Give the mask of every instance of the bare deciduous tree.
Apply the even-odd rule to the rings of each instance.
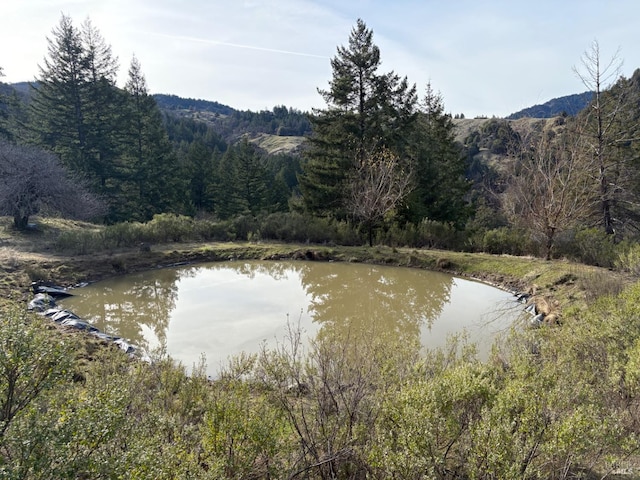
[[[583,54],[581,61],[582,68],[574,67],[574,71],[588,90],[593,92],[594,97],[588,108],[585,126],[580,130],[587,149],[587,154],[592,156],[595,161],[594,165],[600,197],[600,206],[603,228],[607,234],[615,234],[613,222],[612,207],[615,199],[620,170],[619,157],[614,154],[613,150],[619,134],[616,130],[617,119],[623,107],[625,99],[625,95],[603,95],[619,79],[622,62],[617,51],[606,64],[602,63],[599,44],[594,40],[590,49]]]
[[[593,181],[589,173],[590,168],[584,166],[584,158],[580,156],[575,139],[567,134],[557,135],[550,131],[537,133],[531,131],[523,134],[519,150],[511,153],[515,161],[513,167],[514,171],[502,198],[502,205],[505,212],[515,225],[519,225],[534,235],[544,239],[547,259],[551,258],[553,249],[558,233],[571,228],[586,218],[592,211],[594,202]]]
[[[104,213],[104,205],[97,197],[89,192],[80,179],[71,177],[55,155],[33,147],[4,143],[0,143],[0,214],[13,216],[14,226],[19,229],[27,229],[30,216],[40,213],[48,213],[80,219],[88,219]]]
[[[357,220],[363,223],[368,228],[369,244],[372,247],[373,239],[373,230],[376,223],[395,210],[411,191],[412,181],[410,171],[402,165],[398,156],[386,149],[373,152],[364,152],[351,178],[347,189],[346,204],[347,212]]]

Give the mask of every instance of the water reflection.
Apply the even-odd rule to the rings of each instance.
[[[300,270],[301,281],[311,298],[309,310],[315,320],[321,327],[320,334],[324,336],[342,338],[365,335],[374,335],[409,342],[418,340],[422,325],[431,326],[432,322],[439,316],[445,303],[449,301],[453,277],[432,272],[427,275],[423,271],[406,269],[372,266],[335,265],[327,264],[317,268],[304,268]]]
[[[175,309],[178,296],[178,281],[182,275],[189,275],[189,271],[182,271],[175,269],[159,269],[155,271],[115,278],[76,290],[76,295],[63,303],[82,317],[90,320],[101,330],[107,333],[116,334],[131,340],[133,344],[148,347],[145,334],[150,331],[161,341],[166,341],[166,335],[171,314]]]
[[[257,351],[262,341],[282,340],[286,332],[287,320],[297,322],[308,335],[340,339],[374,335],[411,344],[434,346],[443,344],[445,335],[480,322],[481,312],[495,310],[497,304],[509,295],[487,286],[454,278],[448,275],[414,269],[354,264],[303,262],[223,262],[156,270],[103,281],[76,291],[76,295],[64,301],[64,305],[106,332],[118,334],[145,348],[164,346],[173,357],[191,366],[203,352],[214,369],[230,355],[243,351]]]

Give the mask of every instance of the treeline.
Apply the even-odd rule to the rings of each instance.
[[[63,15],[48,41],[48,50],[37,79],[28,95],[5,95],[0,110],[0,135],[6,142],[36,146],[57,155],[63,168],[73,178],[78,190],[83,189],[102,200],[105,206],[101,218],[108,223],[124,221],[145,221],[160,213],[189,214],[205,213],[223,219],[240,214],[277,211],[288,208],[287,202],[296,186],[295,173],[299,168],[299,161],[283,156],[269,159],[245,139],[231,145],[210,126],[184,118],[163,116],[155,100],[148,92],[144,75],[136,58],[132,58],[125,87],[120,89],[115,82],[118,65],[110,47],[89,20],[77,29],[70,18]],[[52,187],[42,191],[25,206],[4,209],[3,213],[15,216],[18,227],[25,227],[29,216],[43,211]],[[10,174],[11,161],[5,153],[4,173]],[[33,158],[33,150],[25,157]],[[30,188],[25,180],[25,191]],[[60,202],[53,207],[59,210]]]
[[[232,141],[245,134],[255,135],[261,133],[283,136],[306,136],[311,134],[311,125],[307,113],[284,106],[276,106],[270,111],[263,110],[258,112],[246,111],[239,111],[222,104],[203,100],[185,99],[172,95],[155,94],[154,97],[162,110],[180,117],[193,118],[195,117],[213,127],[215,131],[228,141]],[[203,111],[213,115],[202,115]]]
[[[224,220],[237,215],[255,215],[283,211],[296,211],[362,226],[373,243],[375,230],[388,227],[397,222],[416,224],[426,218],[463,226],[469,213],[464,196],[469,186],[464,177],[464,159],[453,139],[451,118],[445,114],[442,100],[428,85],[423,105],[419,103],[416,88],[393,72],[379,73],[380,52],[372,40],[373,34],[361,20],[353,31],[348,46],[339,49],[329,90],[323,93],[328,107],[309,116],[283,106],[268,112],[231,112],[212,107],[218,119],[203,121],[167,114],[163,116],[154,98],[149,94],[139,61],[132,59],[125,88],[116,86],[117,62],[109,46],[89,20],[77,29],[70,18],[63,15],[48,41],[49,48],[27,102],[5,102],[2,136],[15,143],[35,145],[58,156],[64,169],[106,203],[106,212],[102,217],[107,223],[150,220],[156,214],[204,215]],[[280,135],[309,135],[309,144],[302,158],[283,155],[266,157],[242,134],[258,132]],[[46,194],[18,213],[9,211],[23,228],[31,215],[42,211],[37,203],[46,200]],[[197,101],[178,102],[170,96],[161,99],[173,108],[201,106]]]
[[[0,105],[0,137],[19,146],[31,145],[56,155],[74,186],[101,199],[104,206],[96,220],[108,223],[148,221],[160,214],[183,215],[224,222],[238,216],[251,216],[258,222],[274,213],[302,215],[336,225],[342,223],[365,241],[417,246],[435,244],[454,249],[576,258],[611,267],[619,244],[635,243],[640,229],[640,188],[637,133],[639,122],[640,72],[626,80],[615,71],[601,71],[597,44],[584,56],[583,80],[592,97],[591,105],[575,116],[565,115],[542,121],[490,119],[460,142],[456,140],[453,119],[445,110],[443,98],[429,84],[421,91],[398,73],[381,71],[381,53],[371,31],[361,19],[351,31],[347,45],[338,47],[327,88],[320,91],[326,106],[307,114],[282,106],[263,112],[239,112],[214,102],[149,95],[140,64],[134,57],[124,89],[114,84],[118,65],[109,45],[88,20],[78,29],[65,15],[50,37],[48,52],[30,94],[5,94]],[[59,201],[51,202],[50,188],[32,195],[17,208],[15,202],[3,201],[2,213],[14,216],[16,226],[25,227],[31,214],[44,213],[70,214]],[[307,136],[300,153],[267,155],[250,141],[254,133]],[[15,163],[6,152],[0,156],[6,186],[0,192],[16,191]],[[602,256],[584,253],[588,244],[605,246]],[[37,162],[38,155],[31,149],[18,157]],[[25,192],[34,190],[24,175],[19,176]],[[433,231],[454,232],[432,242]]]

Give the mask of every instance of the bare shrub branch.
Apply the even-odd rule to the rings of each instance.
[[[72,177],[64,168],[55,155],[33,147],[0,142],[0,214],[13,216],[16,228],[23,229],[27,227],[29,217],[38,213],[65,216],[78,219],[89,219],[104,213],[105,207],[102,201],[94,195],[90,193],[81,179]]]

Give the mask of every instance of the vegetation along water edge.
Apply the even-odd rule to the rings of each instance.
[[[557,260],[412,248],[366,247],[258,242],[201,242],[184,232],[184,238],[169,242],[162,235],[143,243],[131,238],[132,245],[93,244],[93,251],[79,254],[62,241],[71,234],[76,241],[85,235],[105,237],[105,227],[64,220],[37,219],[32,231],[14,231],[7,217],[2,228],[1,285],[4,298],[0,363],[3,390],[0,441],[2,472],[26,475],[34,469],[61,478],[83,472],[90,478],[124,474],[139,478],[292,478],[354,477],[366,471],[373,478],[414,478],[427,472],[430,478],[477,477],[497,472],[500,478],[573,478],[557,474],[563,471],[584,478],[635,474],[637,463],[637,409],[640,405],[640,328],[637,307],[640,290],[629,277],[610,270]],[[158,352],[150,364],[137,362],[97,339],[57,327],[26,311],[32,281],[46,281],[65,286],[131,272],[177,264],[232,259],[292,259],[363,262],[440,270],[485,281],[516,292],[533,291],[556,309],[563,322],[537,329],[517,328],[495,348],[488,362],[480,362],[463,338],[452,340],[449,348],[419,357],[413,345],[387,345],[380,339],[348,348],[332,339],[318,339],[305,358],[299,357],[299,336],[291,331],[290,343],[278,349],[232,359],[217,381],[208,380],[202,365],[187,376],[187,370]]]

